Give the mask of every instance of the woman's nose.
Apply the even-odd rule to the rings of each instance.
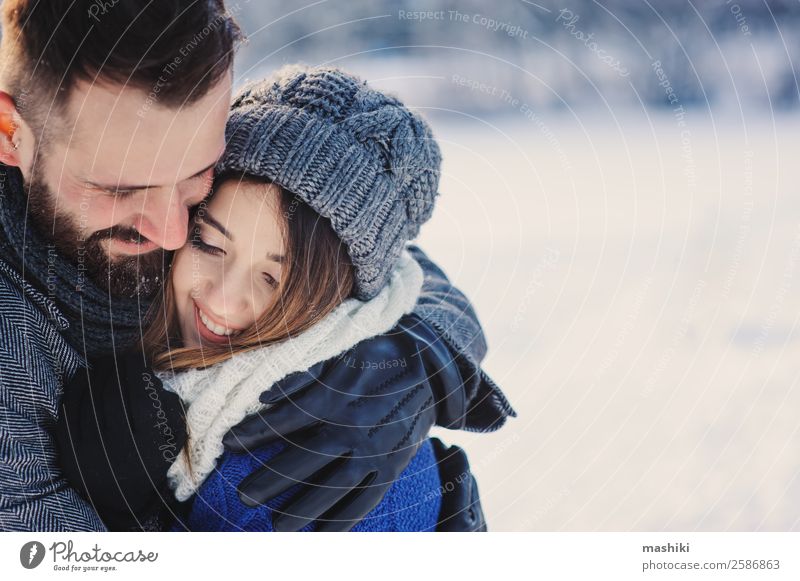
[[[241,325],[251,310],[251,298],[252,288],[232,275],[224,275],[219,279],[212,282],[206,290],[205,301],[209,309],[213,310],[211,314],[223,319],[232,326]]]

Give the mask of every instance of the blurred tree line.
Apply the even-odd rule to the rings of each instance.
[[[481,111],[503,110],[496,93],[474,89],[453,90],[453,77],[500,89],[538,107],[562,107],[640,101],[650,107],[672,107],[665,86],[665,78],[681,106],[790,108],[798,105],[797,63],[800,59],[800,4],[795,0],[567,0],[563,2],[506,0],[491,3],[477,0],[338,0],[291,2],[272,0],[227,0],[228,8],[235,13],[250,40],[240,51],[237,67],[238,78],[259,77],[286,62],[329,63],[348,67],[368,76],[430,77],[441,81],[413,85],[417,101],[423,105]],[[607,64],[613,60],[621,65],[615,68]],[[426,13],[425,19],[410,14]]]

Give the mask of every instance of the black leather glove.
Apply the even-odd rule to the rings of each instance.
[[[414,456],[437,419],[455,427],[463,425],[464,407],[462,381],[456,363],[445,345],[423,321],[414,315],[408,315],[389,333],[364,341],[343,355],[286,378],[261,395],[261,401],[271,407],[246,419],[227,434],[223,444],[233,452],[250,451],[283,439],[290,445],[239,485],[239,496],[246,505],[255,506],[276,497],[300,481],[308,485],[273,518],[274,530],[295,531],[316,519],[318,531],[349,530],[377,505]]]
[[[180,508],[167,486],[167,470],[185,443],[186,431],[182,405],[177,395],[163,390],[161,382],[146,364],[140,352],[133,351],[92,360],[90,369],[81,368],[65,387],[55,433],[61,468],[69,483],[91,503],[109,530],[129,530],[152,526],[152,520],[162,518],[162,512]]]
[[[487,525],[480,501],[476,479],[472,473],[465,451],[457,445],[447,446],[437,438],[431,438],[432,443],[437,462],[441,482],[442,500],[438,524],[436,528],[436,532],[487,532]]]

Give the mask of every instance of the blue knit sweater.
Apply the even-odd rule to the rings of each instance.
[[[176,525],[175,530],[212,531],[273,531],[272,518],[273,511],[282,506],[301,490],[302,485],[296,485],[280,496],[257,508],[249,508],[240,501],[236,490],[241,481],[268,460],[286,447],[282,442],[262,449],[255,455],[225,453],[220,459],[216,469],[205,481],[194,498],[185,526]],[[406,469],[389,490],[379,505],[351,530],[362,532],[390,532],[431,531],[435,530],[441,507],[440,478],[431,441],[426,440]],[[315,528],[315,522],[301,530],[312,532]]]

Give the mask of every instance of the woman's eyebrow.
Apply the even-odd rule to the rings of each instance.
[[[232,234],[227,231],[218,221],[211,216],[207,209],[198,215],[197,219],[203,222],[208,224],[216,229],[229,239],[229,240],[234,241]]]
[[[228,238],[229,240],[234,241],[233,235],[224,228],[214,217],[210,215],[209,211],[206,209],[202,214],[198,214],[197,219],[212,226]],[[266,258],[277,263],[282,264],[285,260],[285,256],[283,255],[272,253],[267,253]]]

